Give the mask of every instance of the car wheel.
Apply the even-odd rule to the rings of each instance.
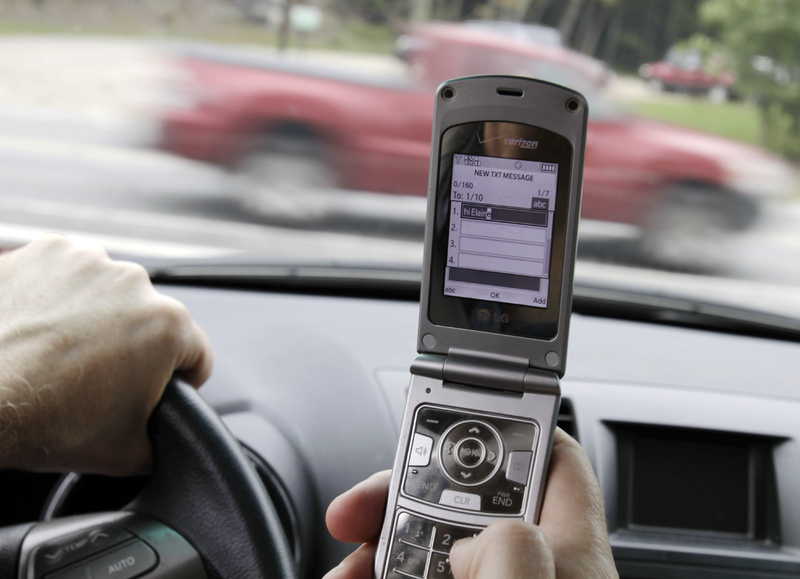
[[[324,143],[307,129],[278,130],[264,138],[238,166],[238,192],[241,204],[249,213],[259,216],[301,222],[314,222],[325,216],[324,199],[336,186],[336,180],[328,158],[328,150]]]
[[[729,88],[721,85],[715,85],[709,89],[708,94],[708,98],[711,102],[719,104],[726,103],[730,98]]]
[[[150,421],[150,433],[154,449],[154,466],[144,490],[132,503],[120,511],[59,519],[0,530],[0,577],[77,577],[112,576],[184,579],[255,579],[266,577],[293,579],[296,575],[293,560],[277,514],[265,490],[239,444],[212,410],[189,385],[171,382]]]
[[[663,92],[667,91],[665,83],[662,80],[655,78],[651,78],[646,81],[649,87],[656,92]]]
[[[708,185],[692,183],[673,186],[664,195],[662,204],[656,207],[645,225],[640,242],[640,251],[645,262],[658,267],[704,273],[722,273],[727,269],[726,264],[729,255],[726,244],[735,235],[751,226],[757,220],[758,208],[756,202],[743,196]]]

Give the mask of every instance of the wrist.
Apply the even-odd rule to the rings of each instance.
[[[16,380],[3,370],[0,374],[0,468],[17,467],[19,462],[25,436],[20,430],[26,410],[30,403],[20,395],[19,380]]]
[[[49,410],[52,406],[43,401],[42,389],[26,376],[11,371],[0,354],[0,468],[34,468],[45,463],[49,455],[48,432],[54,418]],[[14,353],[6,351],[9,355]]]

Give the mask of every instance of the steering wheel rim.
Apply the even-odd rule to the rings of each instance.
[[[171,560],[187,556],[187,548],[201,559],[208,579],[295,579],[297,574],[290,548],[274,505],[239,443],[216,414],[192,387],[173,379],[168,385],[150,420],[148,427],[154,454],[153,470],[142,492],[121,511],[61,519],[39,524],[30,524],[0,529],[0,575],[3,579],[29,575],[34,567],[32,558],[42,546],[58,540],[60,528],[71,534],[78,528],[90,529],[107,523],[125,526],[162,556],[167,565],[159,576],[160,565],[147,575],[151,577],[169,576]],[[188,576],[195,577],[202,573],[199,568]],[[156,531],[141,531],[155,526]]]
[[[154,459],[153,471],[143,491],[126,509],[159,520],[176,530],[197,549],[205,563],[210,579],[260,579],[266,577],[281,579],[295,579],[296,574],[292,555],[275,508],[254,469],[244,454],[239,443],[216,414],[192,387],[174,378],[167,387],[150,420],[149,431],[153,445]]]

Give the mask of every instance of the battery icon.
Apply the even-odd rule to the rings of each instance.
[[[557,166],[556,164],[552,164],[542,163],[541,166],[541,172],[550,173],[556,173],[557,171]]]

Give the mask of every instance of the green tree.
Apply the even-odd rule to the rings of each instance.
[[[764,145],[794,160],[800,160],[800,3],[795,0],[706,0],[701,7],[700,13],[703,20],[734,57],[739,77],[738,83],[740,92],[758,101]]]
[[[642,63],[661,59],[676,42],[700,31],[701,27],[697,14],[697,8],[701,0],[529,0],[525,20],[559,28],[567,45],[607,61],[612,66],[620,70],[635,71]]]

